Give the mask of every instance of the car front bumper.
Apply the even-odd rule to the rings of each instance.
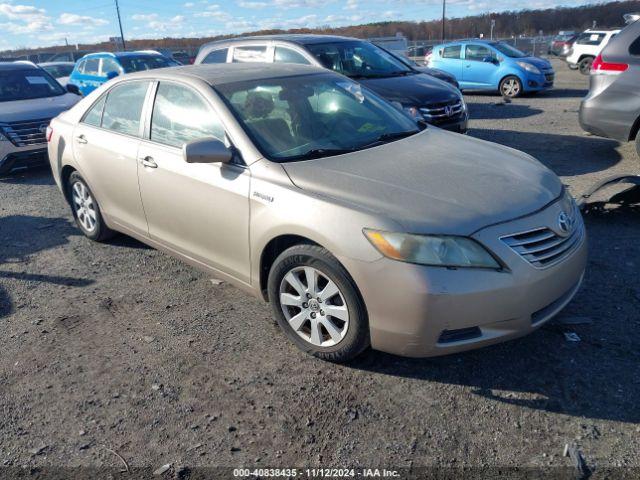
[[[7,140],[0,140],[0,172],[7,173],[13,169],[31,167],[31,166],[44,165],[48,163],[47,147],[46,144],[26,147],[17,147]]]
[[[573,297],[579,289],[586,265],[587,251],[586,233],[582,237],[570,254],[558,263],[547,268],[536,268],[502,241],[499,237],[556,223],[560,208],[555,204],[532,216],[483,229],[473,236],[502,260],[507,267],[501,271],[480,269],[451,269],[408,264],[384,258],[373,262],[353,262],[346,264],[361,292],[368,312],[372,348],[404,356],[423,357],[443,355],[477,348],[520,337],[534,331],[558,313]]]
[[[553,88],[555,79],[555,73],[552,69],[547,71],[544,71],[540,74],[529,74],[525,77],[523,86],[525,92],[540,91],[548,90]]]

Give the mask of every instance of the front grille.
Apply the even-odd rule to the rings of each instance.
[[[578,212],[577,211],[573,213],[576,215],[576,222],[572,232],[566,236],[561,236],[549,228],[543,227],[529,231],[501,237],[501,240],[505,243],[513,250],[536,268],[547,268],[560,262],[571,254],[581,244],[585,234],[584,225]]]
[[[49,125],[51,118],[43,119],[17,122],[0,123],[0,130],[15,146],[20,147],[38,145],[46,143],[46,127]]]
[[[437,124],[442,122],[446,122],[458,118],[463,112],[463,105],[461,100],[455,100],[451,101],[428,105],[419,109],[425,119],[431,123]]]

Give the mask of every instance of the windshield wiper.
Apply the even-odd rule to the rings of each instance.
[[[302,154],[287,158],[287,160],[300,160],[313,159],[343,154],[350,153],[354,151],[354,149],[348,149],[326,148],[318,148],[314,149],[311,149],[306,152]]]
[[[407,131],[387,133],[382,134],[378,137],[372,142],[361,147],[362,149],[367,148],[373,147],[382,144],[387,143],[407,137],[411,136],[415,134],[419,133],[419,129],[414,131]]]

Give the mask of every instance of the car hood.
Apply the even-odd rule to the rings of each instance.
[[[531,64],[535,66],[540,69],[552,69],[552,66],[550,62],[544,59],[538,57],[530,56],[531,57],[526,57],[515,59],[513,60],[519,61],[523,61]]]
[[[469,235],[484,227],[530,214],[550,203],[562,193],[562,184],[555,174],[527,154],[507,147],[429,127],[427,130],[408,138],[373,148],[338,156],[282,164],[294,184],[298,187],[316,194],[352,204],[384,216],[400,225],[406,232],[460,235]]]
[[[25,121],[52,118],[67,110],[77,103],[82,98],[74,94],[68,93],[60,96],[4,102],[0,103],[0,122],[8,122]]]
[[[400,103],[404,106],[421,106],[436,103],[454,101],[460,98],[460,93],[453,87],[445,82],[424,73],[410,74],[412,75],[384,78],[362,79],[358,79],[359,82],[371,90],[390,101],[396,101]]]

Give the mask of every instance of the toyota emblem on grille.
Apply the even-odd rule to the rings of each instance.
[[[557,222],[559,230],[559,233],[563,236],[568,236],[572,231],[575,223],[575,219],[565,212],[563,210],[558,216]]]

